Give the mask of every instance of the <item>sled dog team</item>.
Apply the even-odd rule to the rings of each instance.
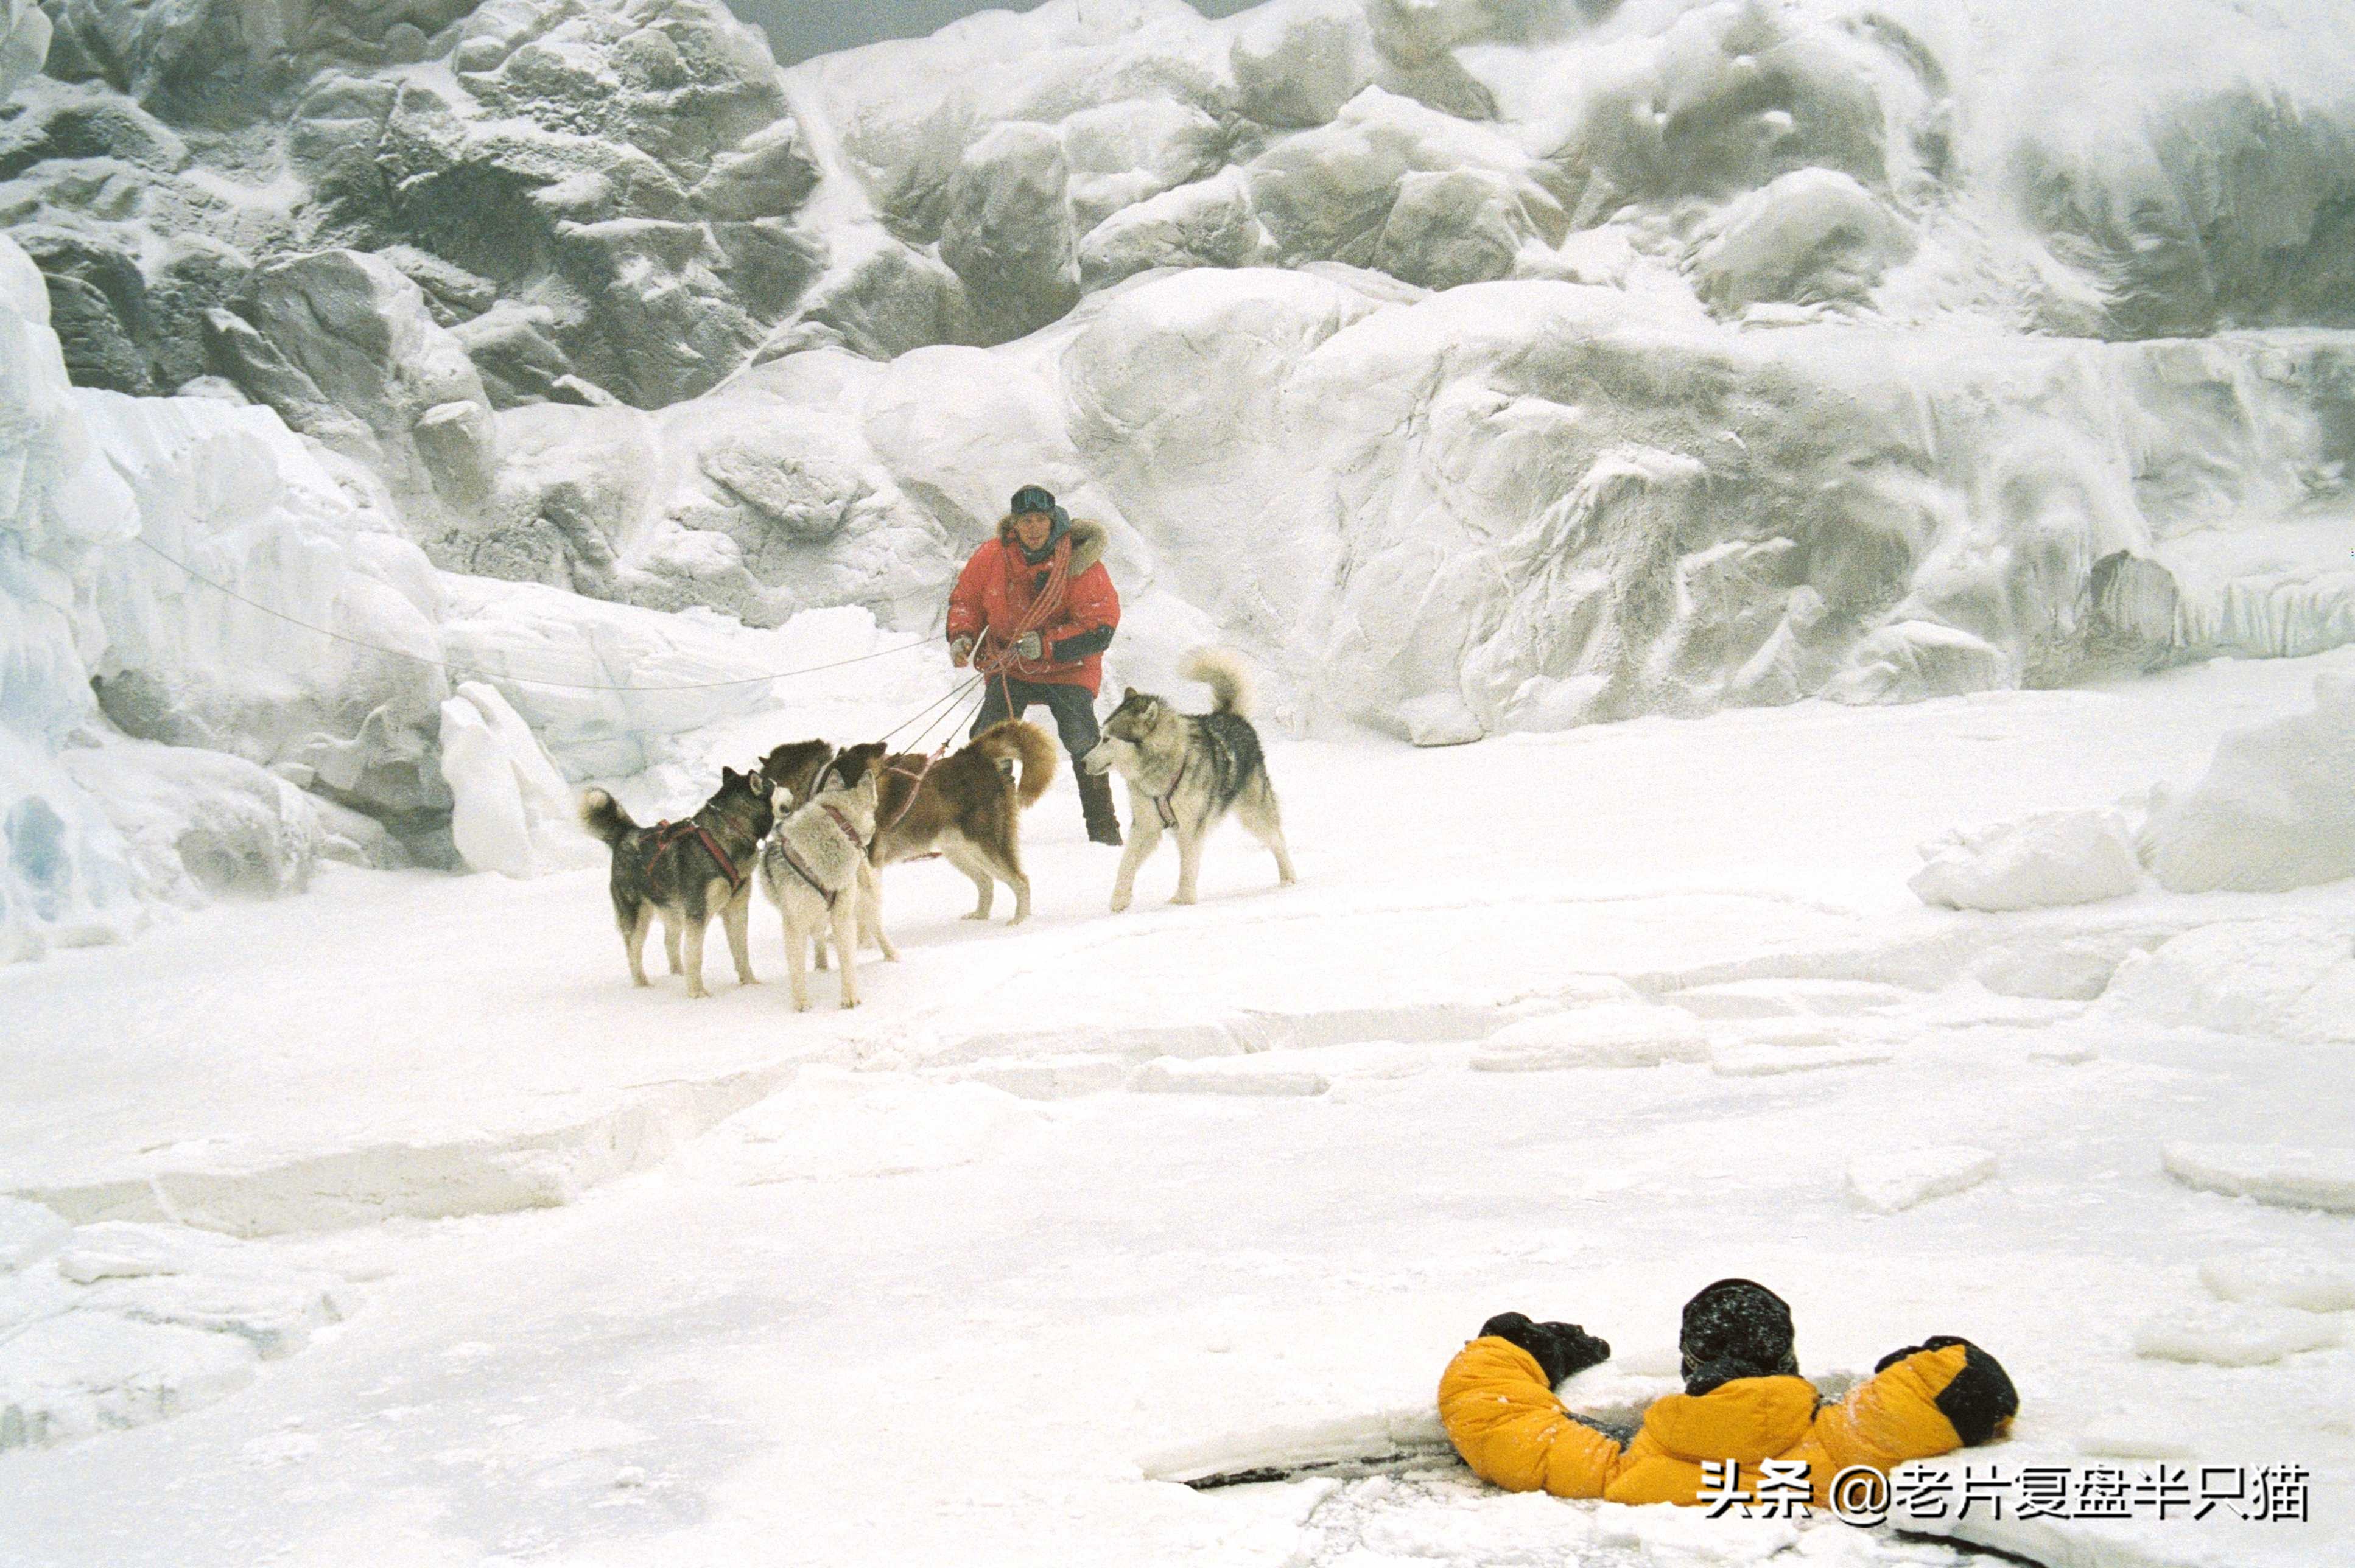
[[[751,895],[755,879],[781,914],[795,1009],[809,1007],[808,969],[826,967],[828,945],[839,959],[842,1007],[857,1006],[856,953],[863,940],[897,960],[882,923],[880,871],[899,862],[938,853],[975,883],[977,904],[967,918],[988,919],[1001,881],[1013,892],[1017,924],[1030,914],[1031,886],[1019,854],[1018,815],[1043,797],[1056,768],[1056,747],[1041,729],[1018,718],[989,726],[962,749],[938,761],[870,742],[838,750],[821,739],[780,746],[748,773],[724,768],[720,789],[688,820],[642,827],[603,789],[586,792],[581,819],[611,850],[610,893],[634,983],[648,985],[643,952],[654,919],[661,917],[670,971],[685,974],[690,997],[704,997],[703,950],[709,920],[721,918],[740,982],[755,983],[748,949]],[[1130,688],[1080,764],[1093,777],[1117,771],[1128,784],[1134,824],[1116,874],[1111,910],[1128,908],[1137,872],[1168,832],[1178,841],[1178,904],[1195,902],[1203,840],[1230,812],[1274,855],[1283,885],[1295,880],[1260,739],[1250,720],[1249,680],[1232,654],[1207,648],[1193,654],[1183,673],[1213,690],[1210,714],[1181,714],[1164,698]]]

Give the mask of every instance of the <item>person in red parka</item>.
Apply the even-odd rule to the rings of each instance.
[[[1093,704],[1100,685],[1102,657],[1119,624],[1120,600],[1102,560],[1108,536],[1100,524],[1072,520],[1050,492],[1031,484],[1017,492],[995,537],[980,546],[964,567],[950,596],[945,629],[958,667],[974,666],[986,677],[986,694],[972,729],[975,735],[1038,704],[1049,707],[1073,766],[1090,840],[1113,846],[1123,842],[1108,778],[1090,774],[1077,764],[1100,738]]]

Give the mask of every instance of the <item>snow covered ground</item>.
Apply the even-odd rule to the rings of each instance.
[[[1955,1533],[2049,1563],[2321,1563],[2355,1561],[2355,1305],[2349,1222],[2355,883],[2268,894],[2161,894],[2008,915],[1927,908],[1906,886],[1926,840],[2192,783],[2225,733],[2311,711],[2317,675],[2355,672],[2344,654],[2207,666],[2118,687],[1654,719],[1445,750],[1276,738],[1272,759],[1304,882],[1290,891],[1240,831],[1214,841],[1199,907],[1164,908],[1175,861],[1154,863],[1129,916],[1103,914],[1114,857],[1083,843],[1067,781],[1028,821],[1038,915],[1020,930],[962,923],[969,889],[937,863],[893,873],[888,915],[906,961],[869,969],[867,1008],[794,1015],[782,987],[631,990],[597,871],[527,881],[325,866],[305,898],[186,912],[134,942],[0,969],[0,1189],[63,1216],[0,1211],[0,1563],[1948,1563],[1952,1547],[1875,1532],[1502,1497],[1445,1472],[1197,1493],[1152,1475],[1425,1421],[1440,1367],[1487,1314],[1510,1308],[1584,1322],[1619,1351],[1571,1392],[1621,1404],[1668,1385],[1678,1306],[1710,1278],[1750,1274],[1794,1301],[1808,1372],[1853,1372],[1933,1332],[1966,1332],[2005,1361],[2025,1404],[2014,1438],[1971,1463],[2307,1467],[2311,1523],[1967,1521]],[[713,768],[795,733],[787,715],[709,733]],[[755,965],[782,978],[773,915],[755,921]]]

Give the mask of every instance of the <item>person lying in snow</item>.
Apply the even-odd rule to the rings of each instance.
[[[1733,1485],[1714,1488],[1751,1495],[1764,1459],[1806,1462],[1814,1505],[1824,1506],[1832,1478],[1852,1465],[1881,1470],[1989,1441],[2018,1412],[2018,1394],[1995,1358],[1964,1339],[1943,1335],[1888,1355],[1839,1404],[1828,1405],[1797,1372],[1791,1310],[1778,1296],[1750,1280],[1715,1282],[1685,1305],[1680,1339],[1686,1392],[1654,1401],[1630,1440],[1568,1414],[1552,1391],[1561,1379],[1609,1359],[1610,1346],[1572,1323],[1536,1323],[1518,1312],[1495,1316],[1451,1362],[1439,1385],[1439,1411],[1453,1443],[1474,1473],[1502,1489],[1627,1503],[1697,1503],[1704,1488],[1703,1462],[1739,1462]]]

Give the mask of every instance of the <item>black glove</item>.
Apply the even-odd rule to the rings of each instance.
[[[1612,1351],[1607,1342],[1573,1324],[1560,1322],[1537,1323],[1518,1312],[1509,1312],[1493,1317],[1481,1328],[1481,1337],[1501,1337],[1533,1356],[1550,1387],[1577,1372],[1609,1360]]]
[[[1966,1446],[1986,1443],[2011,1420],[2019,1408],[2017,1392],[1998,1361],[1975,1344],[1958,1336],[1934,1336],[1919,1345],[1907,1347],[1883,1357],[1873,1368],[1876,1374],[1914,1354],[1961,1346],[1965,1352],[1965,1365],[1933,1399]]]

